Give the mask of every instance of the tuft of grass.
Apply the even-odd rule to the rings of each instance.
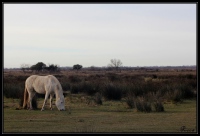
[[[94,97],[94,102],[97,104],[102,105],[102,95],[98,92],[97,92]]]
[[[164,107],[162,103],[163,102],[157,101],[153,103],[154,107],[156,112],[164,112]]]
[[[147,113],[152,111],[151,104],[150,102],[146,101],[144,97],[138,97],[136,101],[136,105],[135,103],[137,111],[143,112],[147,112]]]
[[[172,101],[174,103],[182,102],[183,101],[182,98],[182,92],[181,91],[176,89],[175,91],[171,90],[171,91],[166,92],[166,96],[168,100]]]
[[[131,95],[127,95],[127,97],[125,99],[126,103],[128,106],[128,108],[133,109],[131,108],[135,108],[135,103],[134,99],[135,97]]]

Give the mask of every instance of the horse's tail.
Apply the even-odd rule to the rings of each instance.
[[[24,96],[23,107],[24,109],[27,108],[28,95],[27,89],[25,85]]]

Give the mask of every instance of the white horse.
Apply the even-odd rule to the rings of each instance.
[[[44,109],[45,104],[50,94],[50,108],[52,111],[52,100],[55,93],[56,97],[56,103],[55,103],[59,111],[64,110],[65,110],[65,101],[61,84],[60,83],[57,79],[57,78],[52,75],[44,76],[33,75],[29,77],[28,77],[25,82],[24,100],[23,104],[23,108],[25,108],[27,104],[27,101],[29,101],[30,105],[30,109],[34,109],[32,107],[32,100],[36,92],[41,94],[45,94],[45,97],[43,105],[41,111],[45,110]]]

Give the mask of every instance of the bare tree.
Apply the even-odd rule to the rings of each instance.
[[[112,63],[108,64],[108,67],[115,68],[118,72],[119,68],[123,65],[122,64],[121,60],[117,59],[111,59],[110,62]]]
[[[28,71],[30,69],[30,65],[28,64],[21,64],[21,69],[25,74],[27,69]]]

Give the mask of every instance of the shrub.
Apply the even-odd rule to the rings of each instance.
[[[133,96],[129,95],[126,97],[126,101],[125,99],[127,106],[128,104],[128,107],[132,109],[133,108],[135,108],[135,104]]]
[[[151,112],[152,111],[151,104],[151,103],[145,100],[144,97],[141,97],[137,99],[136,103],[135,107],[136,105],[137,111],[146,112]]]
[[[134,96],[138,97],[136,96],[142,96],[144,93],[144,87],[141,82],[136,82],[136,83],[129,85],[128,88],[129,92],[131,92]]]
[[[75,83],[81,82],[81,79],[79,77],[71,75],[70,77],[69,75],[69,78],[70,82]]]
[[[152,76],[153,79],[156,79],[157,77],[156,73],[155,75],[154,73]]]
[[[21,94],[23,94],[24,88],[22,85],[22,84],[7,83],[5,84],[4,85],[3,93],[6,98],[20,98]]]
[[[158,112],[163,112],[164,111],[164,107],[162,103],[159,101],[155,101],[157,102],[153,102],[155,103],[153,104],[155,108],[155,111]]]
[[[120,79],[118,75],[114,73],[108,73],[107,76],[110,81],[116,81]]]
[[[94,95],[99,89],[99,85],[97,83],[93,82],[82,82],[82,92],[83,92],[89,95]]]
[[[121,100],[122,96],[122,91],[120,87],[116,85],[115,85],[112,83],[106,83],[104,87],[104,91],[103,89],[102,93],[105,98],[105,99],[110,100]]]
[[[192,91],[192,87],[188,84],[179,84],[177,87],[177,89],[181,91],[182,95],[183,100],[184,99],[193,98],[194,96],[194,92]]]
[[[72,94],[76,94],[80,92],[81,90],[81,85],[79,84],[73,84],[70,86],[70,90]]]
[[[191,74],[187,74],[184,76],[188,79],[195,79],[196,77],[196,76]]]
[[[84,93],[88,95],[93,95],[97,92],[99,91],[99,87],[100,87],[98,83],[92,82],[84,82],[86,81],[82,82],[70,85],[71,94],[72,93],[76,94],[79,93]]]
[[[66,82],[65,82],[61,83],[61,84],[63,91],[64,91],[70,90],[70,84]]]
[[[174,103],[181,102],[182,102],[182,92],[181,91],[176,89],[175,91],[172,90],[167,92],[166,95],[167,99],[173,101]]]
[[[97,92],[94,97],[94,102],[97,104],[102,105],[102,95],[98,92]]]
[[[151,104],[150,102],[146,101],[144,101],[143,104],[143,111],[146,112],[151,112],[152,111]]]

